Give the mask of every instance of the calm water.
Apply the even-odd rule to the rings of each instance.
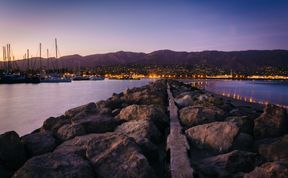
[[[81,81],[69,83],[49,84],[26,84],[4,85],[0,85],[0,133],[7,131],[13,130],[17,131],[20,135],[26,134],[40,127],[45,119],[51,116],[58,116],[62,114],[68,109],[92,102],[95,102],[110,97],[114,93],[118,93],[127,88],[131,88],[144,85],[154,80],[143,79],[143,80],[126,81],[118,80],[90,81]],[[288,106],[288,82],[278,81],[243,81],[221,80],[193,80],[191,84],[204,87],[206,90],[217,93],[221,95],[231,97],[236,99],[245,100],[249,102],[259,102],[264,103],[268,102]]]
[[[14,130],[21,135],[26,134],[40,127],[45,119],[51,116],[58,116],[62,114],[68,109],[92,102],[95,102],[110,97],[114,93],[118,93],[127,88],[142,86],[153,80],[143,79],[141,80],[115,80],[93,81],[81,81],[69,83],[57,83],[53,84],[49,83],[44,84],[24,84],[4,85],[0,85],[0,134],[7,131]]]
[[[272,103],[288,107],[288,81],[259,81],[237,80],[193,80],[191,84],[200,86],[199,85],[209,91],[225,96],[240,100],[257,103],[264,104],[268,103]]]

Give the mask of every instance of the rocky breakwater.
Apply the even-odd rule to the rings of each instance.
[[[185,133],[189,141],[190,147],[190,152],[189,156],[194,172],[195,177],[211,178],[224,177],[265,178],[281,178],[288,177],[288,119],[287,110],[278,106],[270,105],[262,106],[236,102],[231,99],[222,97],[211,93],[202,91],[195,88],[191,90],[189,87],[179,82],[173,81],[172,88],[176,103],[179,109],[179,117]]]
[[[288,137],[287,110],[273,105],[261,106],[244,103],[237,103],[233,100],[216,95],[177,81],[169,80],[159,80],[148,85],[138,88],[128,89],[107,99],[68,110],[62,116],[48,118],[40,128],[31,133],[21,137],[13,131],[0,135],[0,177],[28,178],[79,177],[116,178],[185,177],[215,178],[219,177],[270,178],[281,178],[288,177]],[[184,144],[173,145],[176,137],[167,136],[180,135]],[[174,129],[178,134],[169,133],[172,121],[179,124]],[[183,164],[181,157],[185,158],[185,164],[189,174],[185,174],[179,163]],[[168,111],[168,98],[170,111]]]
[[[89,104],[66,111],[64,115],[56,118],[53,117],[49,118],[44,122],[42,127],[27,135],[20,137],[14,132],[8,132],[0,135],[0,177],[27,178],[63,178],[77,177],[82,178],[109,178],[167,177],[168,169],[165,144],[169,125],[169,118],[167,114],[167,101],[166,80],[161,80],[139,88],[128,89],[121,93],[115,94],[107,100]]]

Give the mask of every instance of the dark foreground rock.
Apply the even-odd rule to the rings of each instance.
[[[257,167],[251,172],[244,175],[244,178],[287,178],[288,176],[288,164],[287,162],[283,162],[279,161],[277,162],[269,162],[264,164],[259,167]]]
[[[67,152],[68,153],[60,152],[50,153],[35,157],[27,161],[24,166],[17,171],[12,178],[60,178],[58,177],[68,178],[72,177],[77,178],[85,177],[86,178],[92,178],[96,176],[91,166],[88,161],[84,160],[83,158],[76,154]]]
[[[147,160],[141,151],[135,140],[122,134],[116,133],[105,133],[101,134],[91,134],[74,138],[61,144],[57,148],[54,152],[57,153],[72,153],[84,156],[90,162],[97,177],[105,177],[110,178],[123,177],[156,177],[153,170],[150,166]]]
[[[57,145],[57,140],[56,140],[51,132],[45,132],[41,133],[35,133],[26,135],[21,138],[21,141],[24,145],[29,156],[30,157],[43,154],[45,153],[52,152],[53,150]]]
[[[288,133],[288,117],[286,109],[273,105],[268,104],[270,105],[267,105],[263,113],[260,117],[255,120],[254,132],[254,136],[257,138],[273,137],[277,137],[282,135],[286,133]]]
[[[249,172],[251,171],[262,162],[261,157],[255,153],[247,152],[236,150],[225,154],[223,154],[212,157],[207,158],[201,161],[198,169],[203,177],[229,177],[239,172]]]
[[[194,146],[201,148],[206,148],[211,149],[216,152],[227,152],[232,147],[237,135],[238,135],[239,131],[239,127],[233,122],[212,122],[214,123],[205,124],[193,127],[189,129],[185,132],[189,140],[193,145]]]
[[[254,123],[254,122],[253,118],[243,115],[245,116],[231,116],[226,118],[225,120],[227,121],[236,122],[240,129],[240,132],[245,133],[252,135],[253,135]]]
[[[269,161],[288,160],[288,135],[285,135],[285,136],[273,139],[269,139],[263,140],[263,142],[262,144],[260,143],[258,150],[261,155],[268,161]]]
[[[2,165],[2,169],[15,170],[17,170],[20,166],[24,165],[23,164],[26,160],[26,154],[24,146],[21,142],[20,138],[16,132],[12,131],[11,132],[7,132],[1,135],[0,136],[0,165]]]

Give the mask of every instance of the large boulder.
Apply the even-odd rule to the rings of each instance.
[[[162,138],[162,135],[157,128],[152,122],[145,120],[142,120],[138,121],[132,121],[124,123],[118,127],[115,131],[126,135],[135,139],[136,143],[140,146],[142,150],[144,155],[149,159],[147,160],[157,160],[158,158],[158,149],[156,145],[155,146],[155,142],[156,144],[160,142]]]
[[[239,125],[240,131],[240,132],[245,133],[252,135],[253,135],[254,124],[254,120],[250,117],[246,116],[230,116],[225,119],[225,121],[229,121],[237,123],[238,127]]]
[[[89,103],[85,105],[80,106],[72,109],[67,110],[64,115],[71,118],[72,117],[73,117],[79,113],[82,112],[89,113],[93,113],[98,112],[97,108],[95,103],[91,102],[92,103]]]
[[[166,88],[166,81],[162,80],[158,80],[158,81],[151,83],[148,85],[141,87],[130,89],[124,91],[124,96],[120,97],[125,101],[126,104],[130,105],[134,104],[143,105],[151,105],[151,104],[159,106],[157,107],[161,107],[165,106],[167,102],[166,101],[167,97]],[[122,106],[124,106],[123,103]]]
[[[268,104],[270,105],[267,105],[263,113],[256,120],[255,118],[254,132],[254,136],[259,139],[269,137],[275,137],[280,136],[288,132],[288,118],[286,110],[284,108]]]
[[[84,127],[80,124],[73,124],[69,123],[71,124],[66,124],[61,127],[58,129],[56,134],[57,138],[61,140],[62,141],[68,140],[75,137],[75,136],[79,136],[87,134],[86,133],[86,131]]]
[[[80,156],[76,154],[72,153],[54,152],[56,153],[49,153],[42,155],[34,157],[26,162],[13,176],[13,178],[60,178],[58,177],[65,178],[71,178],[69,177],[78,178],[94,178],[95,176],[93,169],[88,161],[84,159]]]
[[[1,135],[0,136],[0,164],[11,170],[16,170],[23,165],[26,160],[26,155],[24,145],[22,144],[19,136],[16,132],[12,131],[11,132],[7,132]]]
[[[26,149],[28,154],[30,157],[43,154],[49,152],[53,151],[53,149],[57,146],[57,142],[52,133],[50,132],[42,132],[44,133],[39,132],[38,133],[34,133],[26,135],[21,138],[21,141],[24,145]]]
[[[178,97],[176,96],[180,95],[185,92],[198,91],[200,91],[202,94],[202,90],[201,92],[200,90],[196,88],[191,86],[190,84],[186,84],[182,82],[175,80],[169,80],[168,83],[170,84],[173,95],[173,96]]]
[[[83,117],[79,117],[79,115],[77,115],[71,119],[71,123],[69,124],[64,125],[58,129],[56,136],[62,140],[66,140],[76,137],[74,136],[79,136],[84,135],[90,133],[99,133],[110,132],[114,131],[117,126],[123,122],[121,121],[113,118],[113,117],[105,115],[97,114],[84,114]]]
[[[227,152],[233,145],[233,144],[237,137],[239,132],[239,128],[236,123],[232,122],[214,122],[212,123],[211,123],[195,126],[185,131],[189,141],[194,145],[199,148],[207,148],[213,150],[211,151],[220,152]]]
[[[119,132],[124,134],[135,139],[137,143],[144,139],[147,139],[151,141],[156,143],[160,141],[162,136],[158,129],[157,128],[154,124],[154,123],[147,120],[140,120],[138,121],[132,121],[124,123],[121,125],[117,127],[116,132]]]
[[[144,155],[143,156],[137,145],[132,138],[124,136],[112,134],[107,134],[103,135],[99,135],[99,139],[94,139],[88,143],[86,155],[92,164],[98,177],[113,178],[124,178],[128,177],[141,178],[156,177],[154,172]]]
[[[137,105],[133,104],[122,109],[118,115],[117,114],[116,118],[123,121],[142,120],[148,120],[153,122],[156,126],[162,130],[169,124],[169,120],[163,109],[153,105]]]
[[[56,117],[51,117],[45,120],[43,124],[43,125],[40,130],[42,131],[40,132],[52,131],[50,132],[56,133],[59,128],[66,124],[70,123],[71,121],[72,120],[68,117],[63,115],[62,116]]]
[[[175,98],[175,102],[177,105],[177,106],[181,108],[189,106],[193,104],[196,100],[197,99],[196,96],[198,93],[197,91],[188,92],[184,92],[180,94],[176,97]]]
[[[83,126],[87,134],[88,133],[99,133],[110,132],[114,131],[117,126],[123,122],[110,116],[98,114],[92,114],[94,115],[89,115],[79,120],[73,120],[72,118],[72,123],[75,124],[79,124]]]
[[[205,177],[223,177],[227,176],[227,177],[239,172],[249,172],[251,171],[262,162],[260,156],[255,153],[241,151],[237,150],[228,153],[215,156],[207,158],[201,161],[198,167],[201,173]]]
[[[126,136],[120,133],[114,133],[110,132],[110,133],[95,134],[91,134],[83,136],[76,137],[61,144],[57,148],[54,152],[74,153],[80,155],[85,156],[92,164],[97,177],[114,178],[118,177],[122,178],[127,177],[155,177],[154,171],[150,166],[147,160],[143,155],[138,145],[136,144],[134,139]]]
[[[278,138],[266,140],[264,140],[264,143],[260,144],[258,150],[261,155],[268,161],[273,161],[284,160],[288,161],[288,135],[285,135],[285,136]]]
[[[110,108],[112,110],[119,108],[122,108],[125,101],[124,101],[123,97],[123,93],[117,94],[114,93],[111,97],[104,101],[97,102],[96,104],[99,111],[103,110],[105,108]]]
[[[7,168],[3,165],[0,163],[0,177],[3,178],[9,178],[13,175],[14,171]]]
[[[288,176],[288,163],[286,162],[279,161],[275,162],[269,162],[264,164],[259,167],[257,167],[251,172],[244,175],[244,178],[287,178]]]
[[[223,119],[224,111],[214,106],[191,106],[183,108],[179,111],[179,115],[181,123],[186,127],[189,127],[187,128],[194,126],[211,122],[223,120],[224,118]]]

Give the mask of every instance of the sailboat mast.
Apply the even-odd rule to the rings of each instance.
[[[47,69],[49,72],[50,67],[49,60],[49,50],[48,48],[46,52],[47,56]]]
[[[55,48],[56,52],[55,50],[56,54],[56,60],[58,57],[58,49],[57,38],[55,38]]]
[[[7,44],[7,49],[6,47],[7,53],[7,63],[8,61],[7,66],[7,72],[11,71],[10,70],[10,44]]]
[[[29,62],[30,64],[29,59],[30,61],[29,56],[29,49],[27,49],[27,68],[28,72],[30,69],[30,65]]]
[[[3,69],[7,68],[6,67],[6,48],[7,47],[3,46],[3,63],[4,61],[3,65]]]
[[[42,54],[42,44],[40,42],[39,47],[40,53],[39,51],[40,60],[39,58],[40,62],[39,61],[40,64],[40,73],[42,69],[42,60],[41,62]]]

